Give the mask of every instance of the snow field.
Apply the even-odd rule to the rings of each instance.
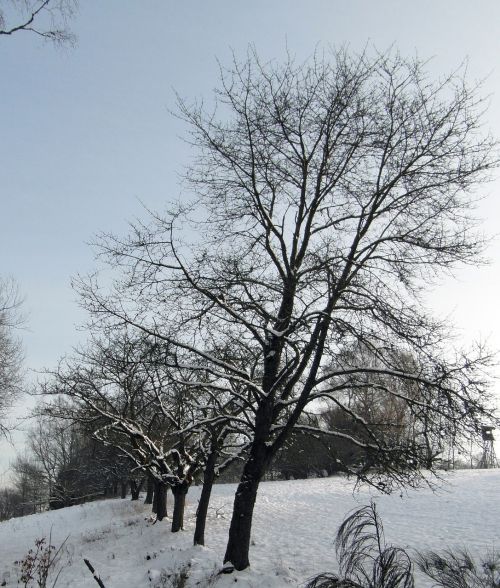
[[[56,588],[97,586],[83,562],[84,556],[92,562],[107,588],[161,588],[175,585],[176,576],[182,571],[186,577],[184,587],[203,586],[269,588],[301,585],[308,578],[320,572],[336,570],[333,543],[338,526],[348,512],[375,499],[383,522],[387,542],[412,550],[441,549],[448,547],[467,547],[476,556],[493,548],[500,549],[500,470],[454,472],[446,475],[447,484],[435,493],[428,489],[384,496],[366,488],[356,491],[352,482],[340,477],[263,483],[260,488],[254,516],[250,570],[212,577],[221,567],[230,520],[235,484],[215,485],[207,523],[206,547],[192,547],[192,536],[199,487],[191,488],[187,498],[185,531],[175,534],[170,533],[170,520],[152,524],[149,506],[128,500],[111,499],[20,518],[0,523],[0,582],[9,587],[17,586],[17,570],[14,562],[24,556],[37,538],[52,535],[52,543],[58,547],[69,535],[59,564],[62,569]],[[417,576],[417,587],[428,588],[432,583]]]

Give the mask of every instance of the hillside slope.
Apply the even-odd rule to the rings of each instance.
[[[335,570],[333,545],[336,529],[348,511],[375,498],[383,520],[388,542],[412,549],[441,549],[448,546],[467,546],[475,553],[481,553],[493,547],[500,548],[500,470],[461,471],[447,476],[448,484],[435,494],[428,489],[382,497],[366,490],[353,493],[353,483],[341,478],[262,483],[257,503],[253,534],[250,570],[218,577],[209,585],[221,587],[233,585],[263,588],[298,586],[315,573]],[[69,535],[59,564],[62,569],[56,587],[97,587],[82,560],[88,557],[103,579],[106,588],[171,587],[175,571],[183,567],[188,571],[185,586],[208,586],[210,574],[219,569],[223,557],[235,485],[215,486],[208,524],[206,548],[191,546],[195,510],[200,488],[193,488],[188,496],[186,529],[175,535],[170,534],[168,520],[153,525],[149,516],[151,510],[140,502],[112,499],[16,519],[0,523],[0,581],[8,587],[17,586],[18,571],[14,562],[24,556],[36,538],[52,534],[52,541],[57,547]],[[417,585],[426,588],[430,583],[419,579]]]

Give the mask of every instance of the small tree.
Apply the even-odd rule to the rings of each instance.
[[[62,569],[62,566],[56,574],[55,569],[59,564],[61,557],[61,552],[66,542],[67,538],[57,549],[51,542],[52,537],[50,533],[48,540],[43,537],[35,540],[35,548],[29,550],[23,559],[16,562],[20,569],[20,573],[19,582],[26,588],[42,588],[55,587]],[[49,585],[49,577],[51,581]]]
[[[194,193],[193,201],[164,216],[154,215],[150,222],[135,225],[128,240],[104,236],[99,249],[112,267],[122,269],[108,293],[92,279],[77,282],[93,322],[126,323],[160,339],[184,356],[186,369],[202,361],[216,380],[245,393],[234,396],[245,405],[245,421],[252,435],[235,499],[225,560],[239,570],[248,566],[252,516],[260,479],[310,403],[329,400],[357,423],[360,434],[347,435],[352,443],[372,455],[371,470],[381,488],[388,490],[390,483],[418,484],[426,445],[408,438],[391,441],[343,401],[347,393],[365,383],[368,374],[401,398],[417,420],[429,415],[426,432],[444,427],[474,431],[487,411],[483,370],[489,359],[482,351],[471,355],[449,351],[446,327],[429,316],[418,295],[430,279],[460,263],[475,263],[483,248],[471,211],[473,191],[497,164],[495,141],[480,134],[484,102],[456,73],[436,83],[429,80],[423,63],[393,53],[353,56],[343,49],[331,55],[331,60],[317,56],[299,67],[290,58],[284,65],[261,63],[254,53],[222,74],[221,88],[215,94],[220,111],[207,112],[202,105],[180,103],[180,114],[189,125],[198,156],[186,178]],[[344,349],[372,343],[378,364],[338,365]],[[222,344],[245,350],[251,360],[242,365],[238,355],[222,358],[212,350]],[[418,397],[398,392],[400,382],[413,382],[419,390]],[[390,349],[405,350],[417,360],[412,367]],[[332,440],[346,438],[344,431],[332,430]]]

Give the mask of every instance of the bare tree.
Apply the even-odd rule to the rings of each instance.
[[[30,455],[18,456],[12,465],[13,477],[13,485],[21,497],[21,501],[19,505],[19,517],[28,514],[32,514],[43,511],[48,501],[47,488],[44,477],[44,473],[40,467]]]
[[[7,434],[8,430],[5,421],[8,412],[12,406],[13,402],[20,392],[21,376],[21,370],[23,355],[21,343],[15,332],[22,324],[23,318],[19,311],[22,301],[14,281],[0,278],[0,434]]]
[[[231,447],[231,455],[225,455],[226,441],[234,430],[227,414],[238,413],[235,409],[224,408],[224,403],[233,403],[233,394],[225,402],[219,394],[217,398],[212,394],[200,393],[200,383],[193,385],[179,373],[182,365],[178,356],[172,358],[165,343],[157,344],[149,337],[130,337],[126,331],[107,339],[96,339],[73,359],[64,361],[43,386],[46,395],[63,395],[72,399],[81,410],[71,414],[73,419],[91,419],[93,436],[105,443],[116,447],[131,459],[141,474],[145,472],[155,479],[158,493],[163,495],[169,486],[174,496],[172,532],[183,529],[185,498],[197,472],[204,470],[204,486],[198,511],[195,543],[203,543],[205,522],[212,484],[218,472],[234,458],[235,448]],[[216,387],[214,383],[206,380],[204,387]],[[165,512],[157,510],[158,519],[162,520]],[[46,409],[54,411],[55,404]],[[197,365],[197,370],[202,371],[202,365]]]
[[[77,5],[77,0],[14,0],[10,1],[0,0],[0,35],[8,36],[23,31],[32,33],[56,44],[74,44],[75,37],[68,27],[68,21],[74,15]]]
[[[133,464],[115,450],[105,446],[92,437],[88,425],[92,418],[81,414],[77,407],[67,402],[54,402],[50,405],[39,404],[34,412],[31,425],[27,431],[27,441],[23,460],[33,465],[38,475],[37,481],[43,506],[54,509],[88,501],[100,495],[110,494],[113,486],[117,488],[119,482],[127,480]]]
[[[363,372],[353,379],[351,387],[338,399],[347,407],[348,412],[342,409],[333,401],[325,400],[328,408],[322,412],[322,418],[327,428],[336,428],[348,432],[356,428],[356,436],[367,435],[365,423],[371,433],[376,432],[379,438],[385,438],[385,443],[395,445],[402,442],[406,439],[418,444],[427,446],[427,468],[432,469],[434,462],[443,451],[443,443],[447,421],[441,418],[442,407],[432,411],[428,411],[428,405],[437,399],[433,395],[425,394],[417,382],[410,379],[395,379],[380,372],[388,363],[401,366],[402,371],[410,373],[418,373],[422,371],[416,360],[408,353],[393,347],[379,349],[376,343],[366,340],[338,354],[336,366],[329,369],[356,370],[363,365]],[[368,471],[371,467],[371,459],[370,452],[364,454],[352,444],[350,450],[347,454],[348,460],[353,458]],[[349,472],[350,462],[344,464]],[[339,456],[339,463],[343,463],[343,457]]]
[[[48,503],[54,499],[58,483],[58,474],[66,468],[74,456],[75,436],[70,424],[66,421],[58,421],[54,418],[39,416],[32,425],[27,434],[27,448],[39,469],[43,473],[44,483],[47,489]]]
[[[215,94],[220,111],[207,112],[203,105],[180,103],[180,115],[189,125],[197,157],[186,178],[195,195],[192,201],[165,215],[153,215],[149,223],[137,223],[128,238],[102,237],[99,250],[114,272],[113,288],[106,290],[93,278],[76,282],[94,323],[126,323],[162,340],[183,355],[185,371],[202,360],[215,385],[234,390],[252,435],[247,458],[235,497],[225,561],[238,569],[247,568],[253,511],[260,479],[310,403],[330,401],[360,425],[349,441],[372,454],[374,482],[386,491],[394,484],[419,484],[426,445],[408,438],[390,441],[344,401],[347,392],[363,384],[367,374],[380,379],[380,386],[415,410],[441,416],[430,420],[427,428],[447,425],[473,432],[488,409],[484,369],[490,358],[480,349],[470,354],[450,351],[447,327],[429,315],[419,295],[431,279],[461,263],[476,263],[484,247],[473,217],[473,191],[498,163],[495,140],[480,133],[484,103],[457,73],[433,83],[428,77],[423,63],[393,53],[353,56],[341,49],[328,58],[317,55],[304,65],[261,63],[254,53],[222,74],[221,87]],[[372,343],[378,364],[339,365],[342,350],[360,343]],[[247,348],[247,362],[214,354],[212,350],[222,345]],[[412,381],[420,390],[418,397],[407,397],[396,383]],[[413,367],[391,351],[391,346],[409,352],[417,360]],[[344,431],[332,430],[332,441],[347,437]]]
[[[10,488],[2,488],[0,491],[0,522],[17,516],[21,516],[23,508],[22,505],[23,500],[21,494],[16,489]]]

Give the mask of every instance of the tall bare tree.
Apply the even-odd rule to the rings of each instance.
[[[94,322],[127,323],[166,342],[183,355],[186,370],[202,359],[217,385],[237,390],[252,434],[247,459],[235,497],[225,561],[239,570],[248,567],[252,517],[260,479],[309,405],[327,399],[359,424],[360,435],[351,434],[350,441],[371,453],[375,483],[388,490],[390,483],[418,484],[426,447],[415,441],[382,435],[343,401],[347,391],[363,383],[366,375],[379,376],[387,390],[402,390],[389,382],[411,381],[421,389],[419,399],[396,392],[405,404],[442,417],[429,420],[428,427],[448,425],[473,431],[488,410],[483,369],[489,360],[481,349],[469,355],[450,351],[446,326],[430,317],[419,296],[430,280],[461,263],[476,263],[484,247],[472,213],[474,191],[498,163],[495,141],[481,132],[484,103],[457,73],[436,82],[430,80],[421,61],[403,59],[398,53],[350,55],[345,49],[298,65],[290,58],[285,64],[262,63],[252,51],[247,60],[222,71],[221,87],[216,92],[217,110],[207,112],[202,104],[180,102],[180,115],[189,124],[196,158],[186,179],[195,197],[169,214],[152,216],[150,222],[136,224],[128,238],[102,237],[99,250],[114,272],[114,286],[106,291],[93,277],[76,282]],[[344,348],[361,343],[372,343],[378,363],[342,365],[337,361]],[[246,347],[250,362],[211,353],[220,345]],[[384,352],[392,346],[410,353],[416,360],[412,367],[398,355]],[[332,430],[332,439],[345,439],[346,432]]]

